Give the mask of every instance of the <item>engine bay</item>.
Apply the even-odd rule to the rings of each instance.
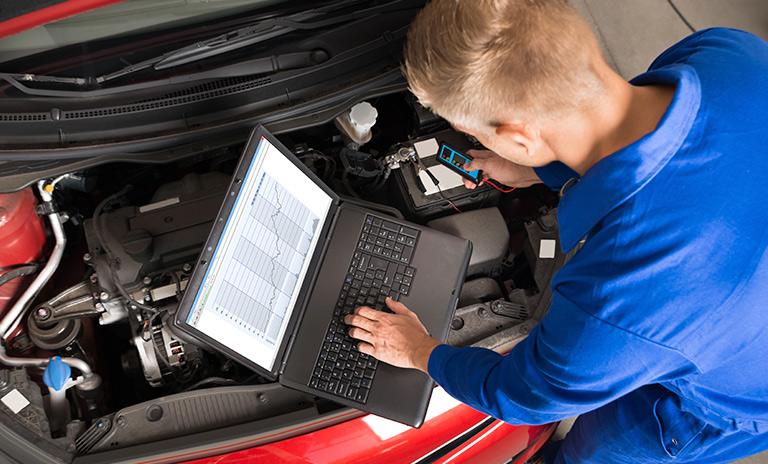
[[[5,343],[0,358],[0,398],[18,406],[25,401],[34,407],[0,418],[46,450],[68,461],[81,456],[308,410],[321,415],[342,407],[280,386],[174,330],[171,321],[223,199],[243,146],[237,143],[222,147],[202,148],[167,162],[108,162],[42,180],[18,192],[0,194],[0,325]],[[454,179],[436,174],[435,145],[448,142],[458,150],[481,148],[476,140],[457,132],[402,93],[396,93],[357,103],[331,122],[277,135],[309,169],[346,200],[470,239],[475,249],[447,343],[457,346],[480,346],[501,351],[508,350],[531,330],[548,309],[550,277],[567,259],[559,252],[556,215],[557,195],[542,184],[506,194],[488,185],[469,191]]]

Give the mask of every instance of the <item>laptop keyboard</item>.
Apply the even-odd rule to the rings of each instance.
[[[388,296],[397,301],[403,296],[408,295],[416,270],[409,265],[418,236],[418,230],[375,216],[367,215],[329,326],[310,381],[309,386],[336,396],[366,404],[378,363],[375,358],[359,352],[357,348],[358,341],[348,335],[349,328],[343,321],[344,316],[353,312],[356,307],[366,306],[389,312],[384,300]]]

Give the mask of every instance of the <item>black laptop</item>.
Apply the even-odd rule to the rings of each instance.
[[[434,382],[418,370],[395,368],[357,351],[357,343],[350,338],[342,317],[362,305],[386,310],[384,299],[389,296],[414,310],[433,337],[445,341],[471,254],[471,242],[344,202],[261,125],[252,132],[219,214],[188,285],[174,320],[176,327],[266,377],[284,385],[419,428],[423,422]]]

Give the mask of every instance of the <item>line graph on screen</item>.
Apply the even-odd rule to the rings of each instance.
[[[222,315],[237,322],[237,326],[271,345],[275,344],[285,318],[302,269],[310,251],[312,240],[320,220],[307,208],[284,186],[267,173],[263,173],[243,219],[244,223],[235,239],[234,264],[227,269],[221,290],[217,294],[214,306]]]

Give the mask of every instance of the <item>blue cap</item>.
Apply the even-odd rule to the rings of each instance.
[[[59,356],[51,358],[43,374],[43,382],[49,387],[58,391],[62,389],[71,376],[71,370],[70,366],[63,362]]]

